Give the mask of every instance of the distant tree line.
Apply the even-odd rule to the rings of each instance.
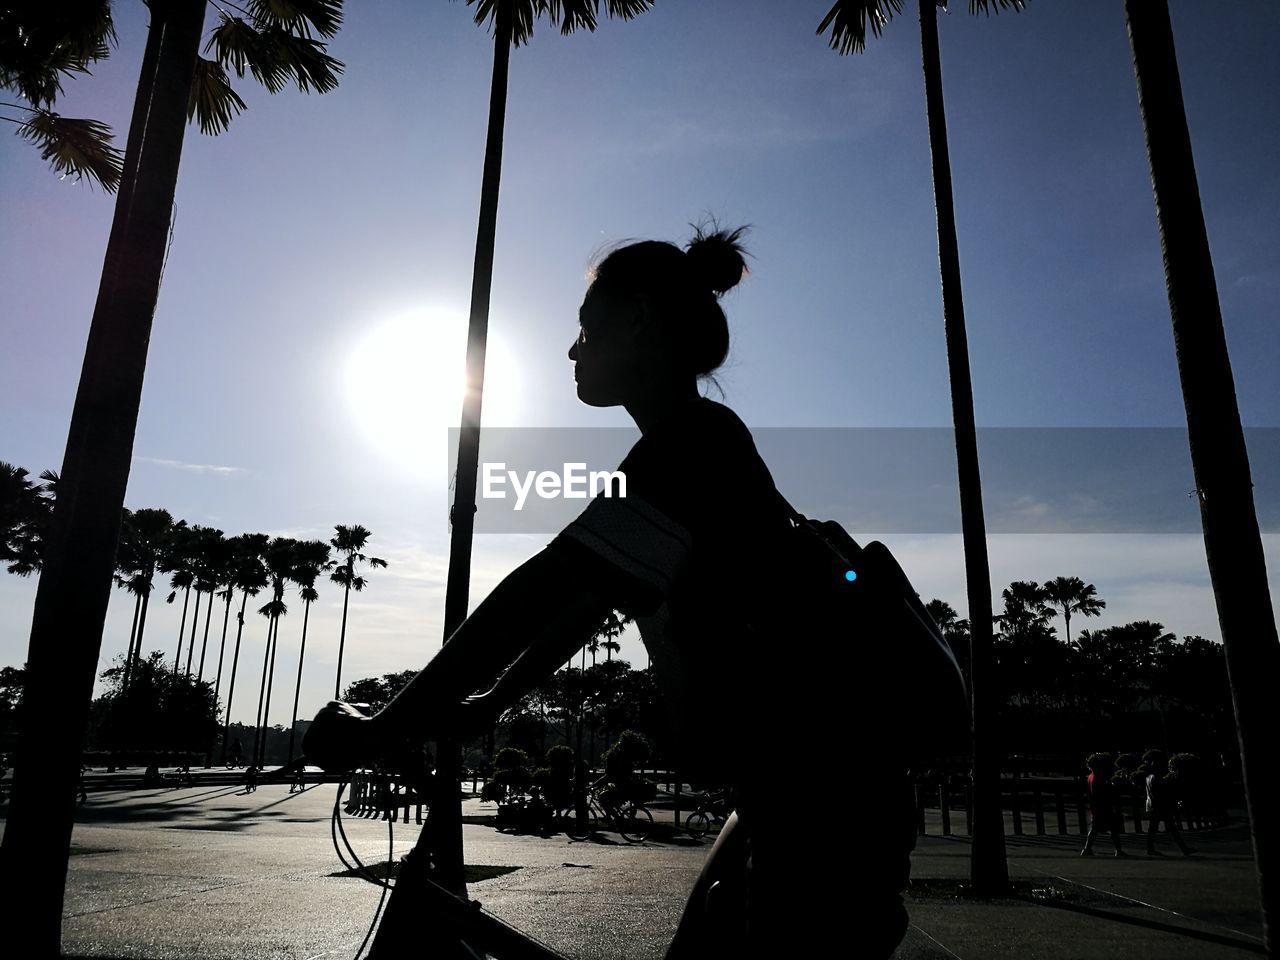
[[[153,743],[155,736],[128,718],[143,716],[139,704],[151,697],[166,702],[181,687],[183,696],[204,702],[203,686],[208,686],[215,715],[221,718],[224,739],[229,732],[249,600],[265,592],[269,599],[256,610],[268,622],[251,757],[265,761],[279,632],[289,608],[285,596],[293,586],[303,604],[300,653],[293,696],[293,718],[286,729],[292,734],[297,715],[311,604],[319,598],[317,585],[324,574],[344,591],[335,691],[339,690],[351,591],[361,592],[367,584],[364,568],[386,568],[386,560],[364,553],[372,532],[360,525],[337,525],[329,542],[247,533],[227,538],[221,530],[177,520],[165,509],[124,510],[116,556],[115,584],[134,600],[127,651],[101,675],[109,688],[94,704],[91,730],[120,747],[125,731],[135,731],[133,746]],[[0,461],[0,560],[9,572],[23,577],[40,571],[59,478],[52,470],[42,473],[38,484],[24,468]],[[142,655],[156,576],[168,579],[167,604],[182,604],[179,628],[169,667],[161,671],[166,655],[158,651]],[[186,749],[186,719],[172,729],[171,749]],[[215,607],[219,606],[220,628],[214,633]],[[291,756],[297,745],[292,742],[285,752]]]

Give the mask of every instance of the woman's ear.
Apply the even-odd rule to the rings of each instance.
[[[630,330],[634,333],[646,332],[655,322],[657,317],[648,298],[640,294],[636,294],[627,299],[624,317]]]

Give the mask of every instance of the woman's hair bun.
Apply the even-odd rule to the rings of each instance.
[[[722,294],[737,285],[746,271],[745,252],[739,241],[747,231],[748,227],[741,227],[731,230],[722,229],[714,222],[709,225],[693,225],[695,233],[686,248],[687,262],[695,283],[700,285],[717,295]]]

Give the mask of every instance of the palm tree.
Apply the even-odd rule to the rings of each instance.
[[[1036,626],[1047,624],[1053,612],[1047,601],[1043,590],[1036,581],[1014,581],[1001,593],[1005,611],[1001,614],[993,616],[993,622],[1001,625],[1002,633],[1008,636],[1024,632]]]
[[[7,571],[24,577],[40,570],[44,536],[53,502],[47,494],[50,486],[38,484],[31,480],[26,469],[0,461],[0,562],[5,562]],[[51,475],[46,471],[42,479]]]
[[[296,727],[310,606],[319,597],[314,585],[321,572],[333,565],[330,559],[330,545],[320,541],[303,541],[296,547],[293,579],[300,587],[299,595],[304,602],[304,615],[293,709],[290,727],[288,762],[293,760]]]
[[[1064,638],[1067,643],[1071,643],[1070,620],[1072,613],[1078,613],[1086,617],[1099,615],[1106,605],[1104,601],[1096,596],[1096,587],[1092,584],[1085,584],[1080,578],[1059,576],[1044,584],[1042,591],[1044,600],[1064,616],[1065,626]]]
[[[357,524],[349,526],[335,525],[335,535],[330,542],[331,547],[345,558],[331,573],[330,580],[344,587],[344,598],[335,688],[335,698],[339,698],[341,690],[341,675],[345,643],[345,632],[348,614],[349,595],[352,590],[361,592],[368,581],[356,572],[358,563],[368,563],[371,568],[387,568],[387,562],[381,558],[367,556],[362,552],[372,534],[367,528]]]
[[[475,23],[493,27],[494,56],[468,328],[465,388],[455,480],[455,499],[450,511],[451,533],[444,616],[444,643],[467,617],[470,567],[476,498],[484,370],[500,183],[510,50],[530,40],[536,18],[544,15],[566,35],[582,28],[592,32],[597,24],[601,0],[466,0],[475,7]],[[439,745],[437,812],[450,811],[437,819],[434,849],[440,853],[441,883],[458,891],[464,890],[460,805],[453,785],[460,777],[459,751],[450,744]],[[652,0],[603,0],[607,16],[628,20],[652,7]]]
[[[261,534],[246,534],[239,537],[232,563],[233,570],[230,585],[242,591],[242,603],[237,615],[238,623],[230,675],[220,762],[225,764],[228,746],[227,741],[232,712],[234,689],[248,597],[256,595],[269,584],[269,578],[262,557],[267,548],[268,538]]]
[[[1280,672],[1280,647],[1256,513],[1250,471],[1195,170],[1167,4],[1161,0],[1126,1],[1125,7],[1156,207],[1177,358],[1210,577],[1213,586],[1230,681],[1259,885],[1264,936],[1268,956],[1272,950],[1271,923],[1280,917],[1280,886],[1275,867],[1278,838],[1272,813],[1280,803],[1269,733],[1277,724],[1272,681]]]
[[[63,117],[52,110],[61,91],[61,78],[89,72],[90,65],[106,57],[115,38],[109,0],[90,0],[73,4],[33,3],[11,4],[0,10],[0,87],[25,100],[26,104],[3,102],[0,106],[19,111],[24,118],[3,117],[17,125],[17,133],[41,150],[43,159],[64,176],[89,177],[110,192],[116,190],[121,177],[122,155],[111,143],[111,128],[92,119]]]
[[[191,590],[195,582],[195,571],[197,544],[202,528],[196,526],[189,528],[184,527],[180,530],[176,530],[163,561],[162,570],[171,573],[170,586],[172,591],[166,599],[167,603],[174,604],[179,590],[183,591],[183,606],[173,671],[176,675],[179,668],[182,644],[185,636],[187,616]],[[197,606],[200,597],[197,593]]]
[[[342,68],[311,35],[333,36],[341,21],[341,0],[311,0],[304,4],[280,4],[267,0],[246,0],[249,21],[225,17],[211,40],[218,61],[199,57],[206,0],[152,0],[152,38],[144,56],[123,163],[123,173],[61,470],[62,494],[55,509],[33,616],[27,683],[7,829],[3,840],[14,896],[4,902],[26,920],[33,952],[52,955],[59,950],[65,880],[74,814],[74,789],[110,590],[152,322],[166,250],[184,134],[190,109],[206,133],[219,132],[243,105],[228,83],[224,65],[250,72],[273,91],[292,77],[303,91],[332,89]]]
[[[145,508],[126,513],[122,528],[118,555],[120,567],[128,576],[134,590],[140,594],[141,602],[136,630],[127,653],[121,685],[127,688],[141,653],[150,597],[156,571],[163,569],[175,538],[181,535],[186,529],[185,521],[175,522],[168,510]]]
[[[272,599],[258,611],[269,619],[267,644],[260,690],[258,732],[255,742],[254,756],[259,767],[263,766],[268,726],[268,719],[273,682],[280,618],[287,614],[287,606],[283,599],[286,582],[292,579],[296,561],[297,541],[289,538],[273,538],[264,555],[264,560],[272,588]]]
[[[919,0],[925,92],[937,220],[944,321],[956,443],[960,502],[970,624],[970,684],[973,736],[973,787],[974,831],[971,856],[971,881],[978,896],[993,896],[1008,888],[1008,871],[1003,835],[1003,818],[1000,795],[1000,755],[994,720],[996,686],[992,682],[992,601],[967,341],[962,294],[937,33],[937,7],[947,8],[945,0]],[[867,25],[877,37],[891,16],[902,11],[902,0],[838,0],[817,28],[819,35],[831,29],[830,46],[845,54],[864,50]],[[1021,10],[1024,0],[969,0],[971,13],[1005,9]]]
[[[225,574],[229,560],[229,552],[228,542],[221,530],[211,529],[206,531],[201,543],[197,563],[196,591],[208,593],[208,602],[206,606],[206,618],[203,633],[201,653],[197,675],[197,680],[202,682],[214,596]],[[191,672],[191,653],[189,652],[187,674]]]

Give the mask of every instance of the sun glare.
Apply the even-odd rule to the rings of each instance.
[[[424,310],[389,319],[373,327],[356,343],[346,364],[346,403],[361,432],[391,461],[415,475],[446,475],[447,429],[459,426],[464,386],[467,317],[463,313],[440,310]],[[491,329],[487,346],[482,419],[485,425],[514,423],[519,391],[519,370],[513,355]]]

